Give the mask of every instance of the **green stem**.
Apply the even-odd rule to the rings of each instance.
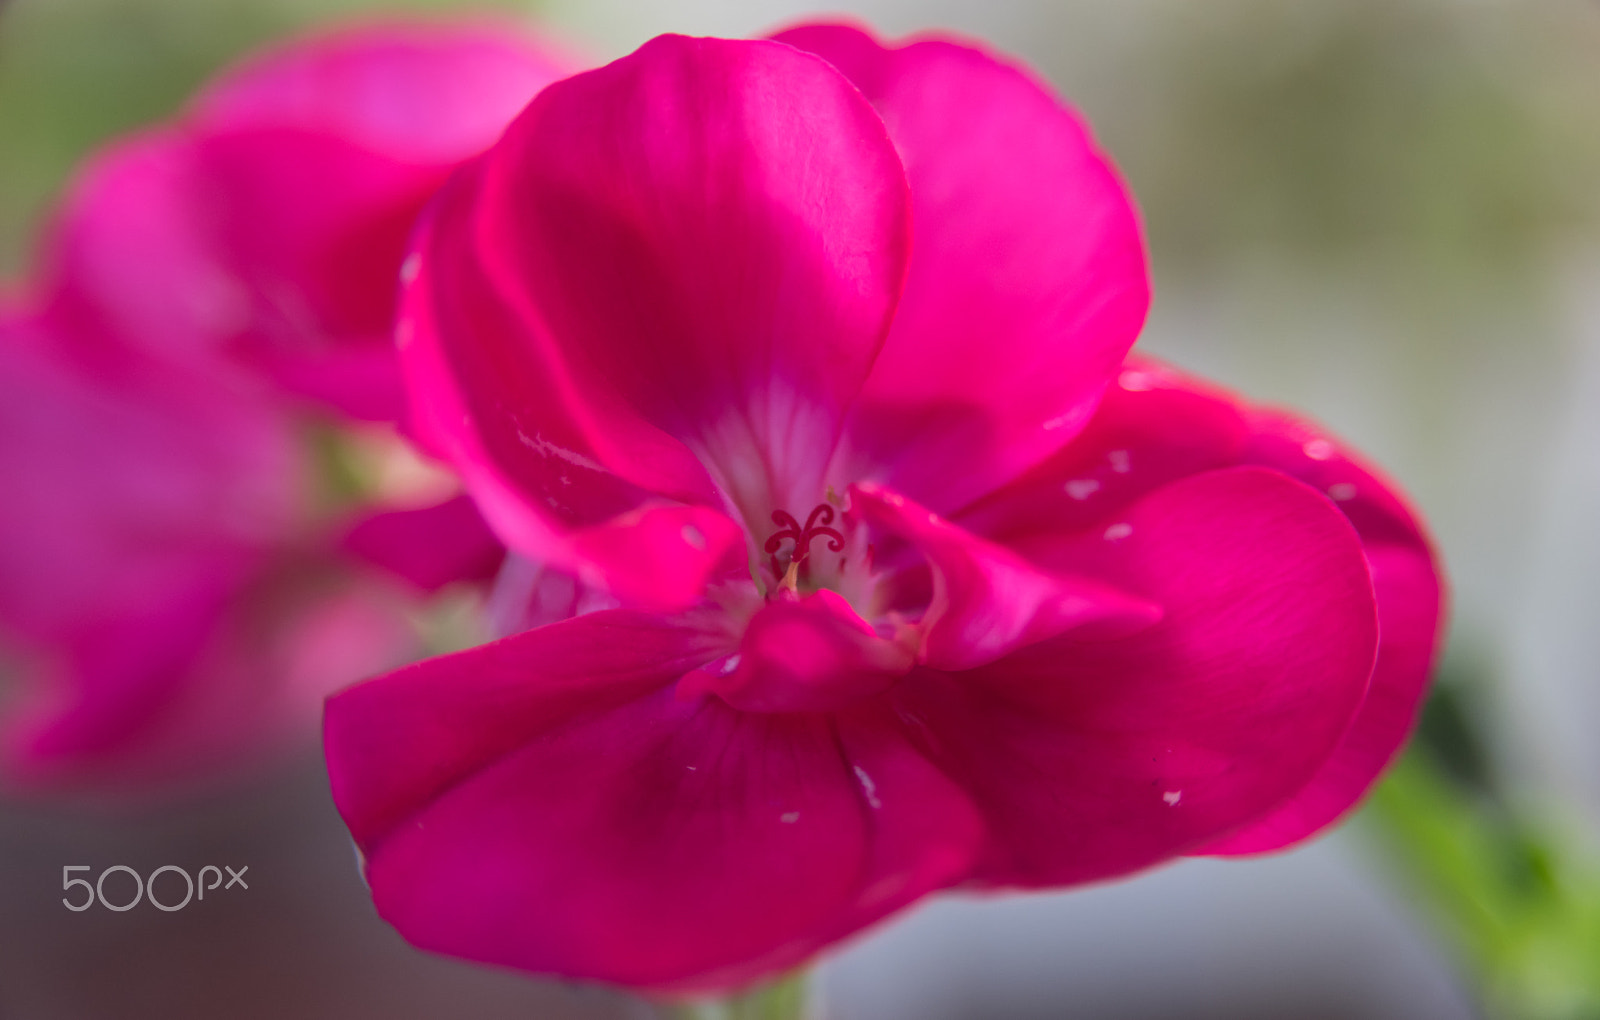
[[[807,1020],[809,971],[799,970],[777,981],[729,998],[694,1002],[667,1007],[665,1014],[671,1020]]]

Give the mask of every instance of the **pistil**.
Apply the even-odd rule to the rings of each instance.
[[[810,512],[803,526],[785,510],[773,510],[772,521],[781,528],[766,539],[763,549],[768,554],[773,577],[785,577],[787,569],[805,571],[811,543],[817,538],[824,537],[829,539],[826,549],[833,552],[842,552],[846,540],[840,531],[830,526],[837,516],[834,507],[825,502],[817,505]],[[786,540],[794,543],[788,554],[787,564],[780,563],[779,551]]]

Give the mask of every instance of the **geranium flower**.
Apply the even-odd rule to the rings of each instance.
[[[16,316],[0,321],[0,473],[15,482],[0,509],[0,635],[11,660],[0,740],[0,781],[11,791],[131,793],[239,771],[306,731],[324,692],[367,671],[394,665],[410,641],[399,615],[358,580],[311,561],[305,467],[289,423],[275,405],[218,381],[127,356],[110,362],[85,358],[41,320]]]
[[[120,140],[95,157],[76,182],[50,243],[45,287],[52,315],[82,330],[169,354],[228,359],[355,419],[386,421],[403,417],[404,396],[393,351],[392,330],[400,264],[415,215],[460,162],[482,151],[538,90],[565,70],[520,33],[491,24],[375,23],[302,37],[248,58],[207,85],[173,121]]]
[[[331,698],[324,741],[337,805],[361,848],[378,911],[418,946],[496,964],[680,993],[726,989],[781,970],[936,890],[1058,887],[1116,877],[1184,854],[1254,852],[1300,840],[1340,816],[1372,781],[1408,731],[1433,653],[1439,585],[1426,539],[1398,496],[1322,432],[1124,357],[1142,323],[1148,295],[1142,247],[1128,196],[1076,117],[1024,72],[970,47],[935,39],[889,49],[850,27],[808,26],[764,42],[661,37],[614,64],[552,85],[436,199],[408,266],[399,337],[420,435],[448,454],[500,535],[524,557],[565,567],[619,604],[396,671]]]
[[[6,323],[0,352],[1,458],[9,477],[29,480],[0,515],[0,625],[20,662],[23,692],[6,708],[4,778],[13,787],[151,788],[215,773],[312,730],[326,691],[414,655],[408,596],[366,574],[364,560],[425,589],[492,576],[504,553],[467,498],[393,509],[387,490],[340,494],[339,520],[328,520],[329,487],[314,485],[305,433],[336,449],[376,444],[385,458],[406,456],[390,424],[404,409],[391,333],[405,238],[418,211],[457,164],[489,145],[513,114],[557,72],[552,60],[520,34],[495,25],[383,24],[350,27],[294,41],[252,58],[210,83],[175,121],[114,143],[88,163],[63,204],[23,311]]]
[[[42,289],[49,315],[78,338],[106,337],[174,360],[206,359],[333,413],[337,422],[392,422],[404,417],[405,400],[392,335],[401,260],[417,213],[459,163],[483,150],[542,86],[566,72],[564,63],[518,31],[492,23],[381,23],[319,33],[268,50],[219,75],[173,122],[119,141],[93,159],[74,187],[52,238]],[[425,589],[492,573],[503,553],[464,497],[443,505],[374,511],[377,520],[355,520],[348,548]]]

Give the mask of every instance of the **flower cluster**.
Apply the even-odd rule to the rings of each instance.
[[[0,776],[12,790],[111,792],[158,789],[230,768],[314,731],[325,693],[415,654],[409,617],[418,592],[491,576],[504,552],[445,470],[423,468],[394,431],[405,405],[391,340],[398,273],[411,220],[458,163],[487,147],[512,115],[559,71],[541,52],[498,27],[362,27],[302,41],[257,57],[208,86],[175,121],[115,142],[87,163],[57,214],[38,266],[15,305],[0,312],[0,467],[13,485],[0,511],[0,629],[18,687],[4,707]]]

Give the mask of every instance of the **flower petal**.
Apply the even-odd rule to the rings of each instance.
[[[399,576],[426,591],[434,591],[456,581],[486,581],[494,577],[505,557],[505,548],[493,535],[469,497],[457,496],[433,506],[373,513],[352,526],[342,542],[345,549]]]
[[[873,525],[908,541],[927,559],[932,569],[934,594],[918,628],[923,632],[921,662],[936,669],[954,671],[985,665],[1031,643],[1074,631],[1080,636],[1120,636],[1153,624],[1161,617],[1160,607],[1086,578],[1051,575],[1006,549],[984,540],[880,486],[862,485],[851,487],[851,510]]]
[[[507,556],[482,610],[489,634],[495,637],[507,636],[596,611],[620,608],[620,603],[605,592],[586,585],[567,572],[511,554]]]
[[[190,117],[208,129],[273,128],[291,127],[337,138],[412,164],[450,165],[472,156],[492,143],[511,119],[543,86],[573,71],[570,60],[541,48],[513,25],[483,22],[373,22],[297,39],[257,54],[211,83],[191,104]]]
[[[382,590],[363,583],[337,583],[288,594],[259,583],[248,591],[147,588],[146,601],[119,614],[83,620],[39,674],[25,676],[24,697],[8,711],[0,741],[0,781],[13,793],[71,795],[125,807],[144,796],[205,789],[236,780],[290,749],[300,752],[315,730],[326,694],[356,678],[390,668],[416,653],[415,636],[400,607]],[[209,606],[194,603],[208,594],[221,596]]]
[[[414,283],[402,293],[399,337],[401,362],[412,400],[411,434],[437,457],[454,465],[494,533],[522,557],[582,576],[584,583],[651,609],[676,609],[698,598],[707,579],[718,574],[740,532],[734,521],[702,504],[720,503],[705,469],[682,443],[614,406],[582,396],[560,373],[518,365],[526,340],[483,274],[473,268],[479,255],[463,204],[480,167],[474,164],[446,188],[420,230]],[[588,437],[602,429],[613,446],[602,456]],[[698,506],[663,506],[653,490]],[[657,569],[663,555],[672,561],[670,572]],[[669,544],[658,550],[649,543],[664,538]],[[698,546],[685,538],[696,533],[704,539]]]
[[[1339,747],[1294,797],[1273,812],[1236,833],[1192,851],[1197,854],[1226,856],[1255,854],[1283,849],[1312,837],[1346,816],[1361,800],[1399,752],[1415,726],[1437,651],[1442,593],[1437,569],[1426,551],[1385,544],[1368,550],[1379,612],[1380,641],[1378,658],[1364,703]]]
[[[572,557],[580,581],[589,587],[605,590],[625,605],[665,612],[686,609],[698,602],[710,581],[741,571],[745,565],[743,533],[736,523],[716,510],[697,506],[665,506],[642,508],[623,515],[608,524],[573,533],[571,545]]]
[[[1091,421],[1074,441],[1010,484],[952,516],[958,524],[1001,545],[1025,551],[1033,542],[1054,543],[1061,534],[1115,527],[1123,509],[1160,487],[1199,473],[1243,464],[1252,429],[1241,402],[1219,398],[1216,391],[1177,383],[1159,386],[1148,363],[1122,372],[1126,384],[1110,388]]]
[[[383,837],[454,784],[515,749],[526,739],[583,713],[603,710],[667,684],[732,647],[734,639],[696,618],[678,621],[627,610],[606,610],[525,632],[486,645],[417,663],[380,678],[350,687],[328,699],[324,721],[324,743],[335,801],[357,841],[364,846]]]
[[[712,692],[742,712],[822,712],[840,709],[885,691],[910,670],[915,660],[914,648],[878,636],[841,596],[825,588],[798,600],[774,600],[758,610],[747,625],[736,656],[721,671],[698,670],[684,677],[678,696],[688,698]]]
[[[897,721],[891,721],[892,704],[885,702],[838,714],[834,718],[839,745],[859,786],[870,830],[868,862],[855,901],[811,936],[814,946],[827,946],[934,891],[965,881],[984,846],[984,821],[968,794],[906,740]]]
[[[1310,423],[1281,412],[1257,409],[1237,396],[1147,357],[1130,360],[1083,434],[1047,462],[956,516],[959,524],[1024,553],[1054,544],[1062,532],[1085,531],[1113,538],[1130,527],[1121,515],[1135,500],[1179,478],[1218,468],[1256,463],[1278,470],[1325,494],[1355,526],[1373,572],[1383,636],[1368,698],[1343,744],[1312,783],[1276,816],[1261,821],[1259,832],[1243,831],[1202,853],[1249,853],[1277,849],[1315,834],[1354,807],[1403,744],[1418,713],[1437,652],[1442,606],[1441,572],[1422,525],[1394,484],[1362,464],[1335,438]]]
[[[478,264],[489,253],[476,243],[471,206],[483,163],[469,163],[441,193],[419,227],[415,249],[406,262],[410,284],[402,291],[397,340],[411,404],[410,431],[424,448],[454,465],[488,521],[507,544],[532,560],[569,559],[570,531],[600,524],[638,507],[654,493],[687,502],[714,503],[717,495],[703,468],[680,442],[629,416],[624,409],[599,403],[578,391],[558,365],[539,365],[530,349],[537,345]],[[602,431],[613,444],[602,453],[589,437]]]
[[[279,403],[180,359],[174,363],[70,333],[54,318],[0,321],[0,475],[21,480],[0,504],[0,630],[22,659],[23,696],[4,710],[0,771],[11,787],[120,793],[229,774],[266,751],[307,734],[329,685],[393,663],[412,638],[400,615],[379,593],[355,591],[328,599],[339,569],[307,565],[288,550],[307,527],[302,452]]]
[[[237,581],[221,562],[210,568],[200,562],[187,571],[146,569],[143,602],[112,609],[85,605],[41,646],[34,669],[20,671],[19,697],[8,703],[0,739],[0,772],[8,789],[39,790],[80,784],[98,771],[106,778],[123,773],[130,786],[153,777],[139,767],[141,744],[169,751],[173,742],[158,739],[167,715],[193,693],[212,634],[226,619],[229,600],[236,595]],[[227,729],[230,741],[247,735],[237,717]],[[20,621],[7,605],[0,612],[8,631]],[[206,677],[227,691],[227,677]],[[238,685],[234,693],[257,685]]]
[[[705,991],[744,987],[758,980],[791,971],[818,952],[941,889],[959,884],[967,877],[983,845],[983,820],[965,792],[911,746],[888,717],[882,702],[833,716],[833,725],[839,748],[856,781],[866,828],[866,858],[852,899],[838,904],[822,923],[765,955],[703,973],[682,987]]]
[[[422,246],[421,287],[431,290],[429,320],[416,324],[448,376],[422,393],[424,403],[470,409],[481,438],[463,443],[459,415],[423,408],[443,442],[470,460],[487,462],[534,516],[573,494],[552,484],[551,456],[679,501],[721,503],[687,451],[702,459],[744,521],[767,521],[773,508],[817,502],[843,415],[871,366],[897,301],[907,255],[909,214],[904,173],[879,118],[848,81],[819,59],[781,45],[667,36],[606,67],[547,88],[436,215],[436,238]]]
[[[347,415],[369,419],[397,419],[405,407],[391,339],[398,276],[408,234],[418,212],[456,164],[488,147],[517,110],[562,69],[515,32],[487,25],[390,25],[363,26],[299,40],[253,59],[209,87],[175,126],[115,144],[76,185],[53,243],[51,301],[77,325],[109,329],[119,342],[172,356],[238,359],[272,377],[283,389],[330,404]]]
[[[863,478],[884,483],[938,512],[950,512],[1007,481],[1060,447],[1082,427],[1142,325],[1149,297],[1142,242],[1129,196],[1075,114],[1027,74],[978,50],[937,39],[888,49],[854,28],[816,24],[781,33],[778,40],[821,55],[848,76],[883,115],[910,177],[916,241],[902,301],[894,325],[853,414],[833,481],[839,486]]]
[[[263,555],[299,528],[305,494],[300,462],[288,424],[272,404],[229,389],[221,380],[159,368],[133,357],[102,363],[99,354],[70,347],[53,327],[35,320],[0,320],[0,475],[20,480],[0,503],[0,616],[11,629],[41,641],[54,641],[84,620],[142,609],[154,589],[172,595],[188,577],[210,592],[248,576]]]
[[[1379,653],[1366,701],[1337,751],[1310,782],[1289,802],[1252,826],[1197,852],[1219,855],[1251,854],[1281,849],[1309,838],[1338,821],[1359,803],[1403,746],[1415,725],[1439,651],[1444,607],[1444,583],[1431,541],[1395,486],[1364,465],[1332,437],[1305,422],[1275,411],[1253,415],[1253,435],[1245,456],[1252,462],[1271,465],[1330,495],[1361,534],[1376,590],[1380,627]]]
[[[215,359],[220,338],[239,328],[249,309],[238,285],[219,268],[194,197],[200,186],[192,147],[184,132],[160,128],[120,139],[88,158],[72,183],[47,240],[41,283],[47,314],[62,331],[62,340],[77,346],[116,350],[128,347],[182,364],[204,363]]]
[[[377,908],[407,939],[424,948],[529,970],[677,992],[722,990],[794,965],[825,944],[964,874],[979,833],[976,815],[959,790],[888,731],[860,722],[843,738],[826,715],[740,713],[713,698],[686,702],[660,691],[607,707],[603,698],[535,719],[523,710],[521,744],[447,786],[428,806],[361,840]],[[570,700],[574,691],[531,684],[517,700]],[[417,752],[396,739],[396,755]]]
[[[1206,473],[1162,487],[1123,512],[1129,530],[1113,541],[1094,534],[1060,541],[1046,565],[1078,570],[1159,603],[1166,612],[1159,624],[1126,638],[1096,641],[1066,637],[1035,644],[989,666],[965,673],[919,672],[895,689],[901,710],[937,762],[974,796],[994,836],[978,878],[992,884],[1032,886],[1083,882],[1126,873],[1199,846],[1264,814],[1302,787],[1337,745],[1363,700],[1377,647],[1377,620],[1371,582],[1356,534],[1331,503],[1301,484],[1269,469],[1241,468]]]
[[[191,196],[205,222],[217,273],[223,274],[246,303],[231,331],[219,337],[250,365],[261,368],[287,390],[327,399],[344,414],[366,420],[396,420],[404,414],[405,398],[391,340],[399,273],[411,227],[423,206],[449,175],[452,165],[408,164],[342,139],[292,127],[217,130],[192,138],[195,188]]]

